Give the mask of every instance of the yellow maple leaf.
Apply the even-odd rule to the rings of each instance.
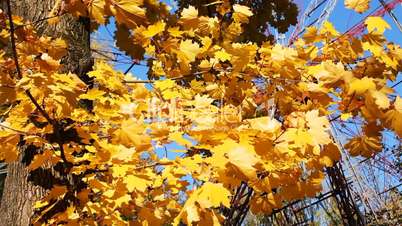
[[[231,206],[230,205],[230,200],[229,198],[230,194],[229,190],[224,187],[222,183],[217,183],[205,182],[202,186],[192,193],[187,200],[178,216],[174,220],[173,225],[179,225],[180,221],[182,220],[189,225],[192,225],[192,222],[197,222],[201,220],[199,207],[201,207],[204,210],[208,210],[208,208],[216,208],[221,206],[221,204],[227,207]]]
[[[186,29],[193,28],[197,28],[199,23],[198,10],[193,6],[189,6],[188,8],[184,8],[181,13],[180,22],[184,27]]]
[[[184,32],[182,31],[180,31],[180,27],[176,27],[178,26],[174,27],[169,27],[167,30],[172,37],[180,37],[182,36]]]
[[[104,91],[97,89],[92,89],[87,92],[88,93],[82,94],[78,97],[81,99],[95,100],[101,98],[105,93]]]
[[[193,62],[198,54],[199,53],[201,52],[201,49],[198,43],[194,43],[192,40],[188,39],[181,41],[179,48],[180,50],[179,55],[184,56],[184,60],[189,63]],[[183,60],[183,57],[182,58]]]
[[[103,0],[92,0],[88,6],[88,11],[91,17],[97,22],[101,24],[104,24],[106,20],[105,19],[105,8],[104,10],[105,4],[106,2]]]
[[[38,154],[34,156],[34,158],[28,167],[29,170],[34,170],[40,167],[45,163],[55,163],[55,160],[61,159],[59,158],[55,158],[57,157],[53,156],[53,152],[51,150],[47,149],[41,154]],[[53,162],[50,161],[53,160]]]
[[[154,82],[154,86],[162,91],[176,87],[176,85],[174,81],[170,79],[165,79],[163,80],[159,80]]]
[[[219,183],[219,184],[208,182],[207,182],[203,184],[203,185],[200,189],[198,196],[197,202],[204,208],[219,207],[221,204],[227,207],[231,206],[230,205],[230,198],[229,200],[230,192],[223,186],[224,185]]]
[[[349,151],[352,156],[356,156],[360,155],[368,158],[372,156],[373,154],[382,150],[381,138],[377,136],[370,136],[362,135],[364,136],[359,136],[352,139],[345,145],[345,148],[349,149]]]
[[[238,143],[230,139],[226,139],[222,145],[216,146],[213,150],[218,156],[222,155],[227,157],[230,163],[236,167],[243,175],[250,179],[256,179],[256,168],[253,166],[259,162],[253,146],[247,143]]]
[[[371,0],[345,0],[344,3],[346,8],[352,9],[359,13],[362,13],[369,9],[369,5]]]
[[[397,96],[394,103],[394,106],[397,111],[402,112],[402,98],[399,96]]]
[[[372,78],[364,77],[361,79],[356,79],[352,81],[349,85],[349,89],[348,93],[350,94],[354,93],[357,95],[363,94],[364,93],[369,90],[375,90],[376,88],[376,84],[375,84],[373,79]]]
[[[137,153],[135,152],[137,151],[133,148],[127,148],[123,145],[119,145],[119,149],[116,152],[112,153],[112,158],[115,159],[123,161],[127,161],[128,162],[133,160],[133,154]]]
[[[152,25],[148,26],[146,30],[142,32],[142,35],[146,38],[150,38],[164,31],[165,29],[166,23],[165,23],[162,21],[158,21],[158,22]]]
[[[271,56],[274,61],[275,61],[294,60],[297,55],[296,49],[285,47],[279,44],[275,44],[275,45],[272,49]]]
[[[367,28],[369,32],[379,33],[381,34],[386,30],[384,29],[389,29],[391,28],[389,24],[381,17],[375,16],[371,16],[367,18],[364,23],[367,25]]]
[[[135,190],[142,191],[140,192],[145,192],[148,186],[151,184],[149,180],[144,179],[144,178],[133,175],[127,175],[129,176],[125,176],[123,180],[127,187],[127,189],[129,192],[133,192]]]
[[[338,162],[341,158],[341,154],[338,148],[335,144],[331,143],[328,143],[330,144],[324,146],[322,151],[320,154],[320,158],[319,160],[321,164],[327,167],[332,167],[337,160]]]
[[[40,201],[36,201],[33,207],[33,208],[38,209],[39,209],[48,205],[49,204],[48,201],[46,201],[38,200]]]
[[[211,98],[207,95],[203,95],[197,94],[194,98],[193,105],[198,108],[205,108],[210,107],[214,99]]]
[[[388,110],[385,114],[385,125],[389,128],[393,129],[399,137],[402,137],[402,98],[399,96],[397,96],[395,101],[393,105],[394,107],[394,109],[392,109]]]
[[[182,209],[179,215],[174,219],[173,224],[174,226],[178,226],[180,224],[181,220],[184,220],[187,225],[192,225],[193,222],[197,222],[200,221],[200,214],[199,214],[197,206],[196,207],[195,202],[190,203],[188,200]],[[187,204],[187,202],[189,202],[189,204]]]
[[[303,39],[305,40],[307,44],[319,41],[320,40],[320,36],[318,34],[318,29],[315,27],[308,27],[307,26],[306,31],[303,35]]]
[[[303,129],[291,128],[289,129],[287,129],[285,133],[280,137],[284,139],[285,140],[291,141],[293,142],[295,147],[298,147],[303,148],[307,145],[316,145],[317,143],[312,136],[312,134]],[[291,155],[296,154],[293,152],[288,153]],[[286,148],[285,151],[288,151]]]
[[[339,33],[330,22],[326,21],[325,20],[320,31],[320,34],[324,34],[328,35],[324,37],[328,37],[333,36],[331,37],[339,36]],[[329,35],[331,36],[328,36]]]
[[[281,207],[283,199],[282,195],[275,193],[269,192],[267,195],[263,196],[253,196],[253,197],[250,203],[251,207],[250,207],[253,213],[270,213],[273,209]]]
[[[346,121],[350,118],[354,116],[350,113],[342,113],[340,117],[342,119],[340,120]]]
[[[376,105],[381,109],[387,109],[390,105],[390,101],[385,93],[381,91],[374,90],[370,92],[370,93],[375,100]]]
[[[259,118],[249,119],[248,118],[247,122],[250,123],[250,127],[253,129],[258,130],[265,132],[272,133],[277,133],[281,128],[281,123],[275,119],[273,119],[269,117],[257,117]]]
[[[148,149],[152,147],[151,143],[151,139],[148,135],[144,133],[144,126],[135,121],[130,119],[128,120],[123,121],[120,127],[115,133],[114,141],[119,143],[122,144],[128,148],[133,147],[135,147],[137,152],[140,152]]]
[[[329,122],[327,118],[324,116],[319,117],[319,111],[317,110],[313,110],[306,113],[306,118],[309,128],[308,132],[309,132],[314,139],[314,141],[321,145],[326,144],[327,144],[332,141],[331,140],[328,133],[327,132],[329,126]]]
[[[47,195],[44,200],[50,201],[50,200],[54,199],[58,199],[64,197],[64,196],[67,192],[68,191],[67,186],[61,185],[54,185],[50,191]]]
[[[181,19],[193,19],[198,17],[198,10],[193,6],[189,6],[188,8],[184,8],[182,12],[181,13]]]
[[[234,10],[233,18],[235,22],[245,23],[248,22],[248,18],[253,15],[253,13],[248,6],[238,4],[234,4],[236,5],[233,5],[233,12]]]
[[[330,84],[335,83],[343,78],[348,72],[344,70],[344,66],[341,62],[336,64],[331,61],[325,61],[321,63],[321,64],[308,67],[308,73],[316,78],[319,82],[323,82],[325,84]]]
[[[0,103],[5,104],[9,104],[15,101],[16,97],[17,97],[17,93],[14,87],[10,86],[9,88],[7,85],[3,86],[0,85]]]
[[[20,135],[15,133],[9,133],[8,131],[4,131],[2,127],[0,127],[0,155],[0,160],[7,162],[12,162],[18,159],[19,154],[17,149],[17,145],[19,141],[20,137]]]
[[[230,54],[223,50],[221,50],[214,53],[216,59],[217,59],[223,62],[226,61],[230,61],[231,59],[231,54]]]
[[[56,71],[59,67],[60,65],[60,61],[58,60],[53,59],[51,56],[46,53],[43,53],[40,58],[37,59],[37,63],[38,63],[41,69],[41,71],[48,72],[48,73]]]
[[[50,44],[50,46],[53,48],[48,48],[47,51],[48,55],[57,60],[61,59],[67,52],[67,45],[66,41],[60,38],[56,38],[58,39],[53,39]]]
[[[144,9],[140,8],[139,5],[143,4],[143,0],[119,0],[115,1],[115,5],[116,4],[123,9],[128,12],[134,14],[140,14],[144,13]]]
[[[174,81],[170,79],[166,79],[162,80],[159,80],[154,83],[155,88],[157,88],[161,93],[164,99],[170,100],[178,97],[181,97],[181,93],[180,90]]]
[[[119,23],[123,23],[130,27],[134,27],[138,25],[139,24],[143,24],[145,19],[145,14],[146,10],[139,5],[143,4],[143,0],[116,0],[110,9],[115,16],[117,22]]]

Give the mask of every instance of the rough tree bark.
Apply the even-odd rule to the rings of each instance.
[[[20,16],[27,20],[34,22],[34,27],[36,28],[39,35],[47,35],[55,38],[60,37],[67,41],[68,45],[68,54],[62,59],[63,69],[64,73],[68,71],[78,74],[84,82],[89,83],[86,72],[90,70],[92,66],[92,61],[90,47],[90,32],[88,19],[84,18],[75,18],[70,15],[61,15],[59,22],[55,25],[50,25],[43,19],[48,17],[49,13],[55,5],[56,0],[11,0],[11,9],[12,13]],[[33,175],[26,170],[26,165],[35,150],[30,150],[33,148],[22,145],[20,157],[19,161],[8,165],[8,171],[4,187],[0,210],[0,225],[15,226],[26,226],[31,224],[31,220],[33,213],[33,204],[39,199],[45,195],[47,190],[51,188],[53,179],[52,175],[40,170]],[[2,1],[2,9],[7,12],[6,7],[7,1]]]

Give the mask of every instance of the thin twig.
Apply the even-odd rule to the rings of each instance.
[[[152,164],[141,166],[134,168],[134,170],[139,170],[148,168],[158,166],[170,165],[170,163],[154,163]]]
[[[402,80],[401,80],[395,84],[391,86],[391,88],[395,88],[397,86],[402,83]]]
[[[124,75],[125,75],[130,72],[130,71],[135,65],[139,63],[138,61],[134,60],[132,64],[128,67],[124,73]]]
[[[200,72],[197,72],[177,77],[171,78],[168,79],[175,80],[180,80],[189,78],[191,76],[195,76],[207,73],[210,71],[204,71]],[[262,77],[265,79],[265,83],[268,80],[280,80],[288,82],[302,82],[302,80],[291,79],[283,78],[268,78]],[[133,80],[131,81],[123,81],[123,83],[153,83],[160,80]],[[240,72],[237,74],[242,75],[247,75],[246,73],[242,73]],[[229,73],[233,71],[218,71],[221,72],[225,72]]]
[[[20,134],[27,135],[28,135],[28,133],[20,130],[15,129],[1,123],[0,122],[0,127],[5,128],[3,129],[7,129]]]
[[[60,156],[62,160],[66,163],[70,163],[69,162],[66,158],[64,149],[63,145],[64,144],[60,142],[59,144],[60,152]]]
[[[130,81],[125,81],[122,83],[126,83],[128,84],[135,83],[133,84],[138,83],[154,83],[155,81],[159,81],[157,80],[134,80]]]
[[[26,94],[33,103],[35,106],[45,118],[49,123],[53,125],[54,123],[54,122],[47,113],[48,112],[45,112],[34,98],[30,92],[29,90],[25,90],[25,92]]]
[[[11,45],[15,63],[18,79],[20,79],[22,78],[22,74],[19,67],[18,56],[17,57],[16,43],[14,35],[15,28],[14,27],[13,18],[12,20],[11,5],[10,0],[7,0],[8,17],[10,25],[10,33]]]
[[[60,15],[56,15],[43,18],[39,19],[35,21],[19,25],[16,26],[15,29],[16,30],[25,26],[32,25],[34,25],[43,21],[52,19],[58,17],[60,17],[66,14],[67,13],[61,13]]]
[[[128,83],[126,84],[135,83],[153,83],[158,81],[162,81],[160,80],[133,80],[129,81],[123,81],[123,83]],[[187,75],[185,75],[183,76],[171,78],[168,79],[172,80],[180,80],[190,77]]]

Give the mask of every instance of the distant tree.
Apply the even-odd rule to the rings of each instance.
[[[231,5],[238,4],[244,5],[250,8],[254,15],[249,18],[249,23],[244,25],[245,27],[244,31],[239,39],[246,41],[251,41],[259,43],[269,40],[273,41],[273,35],[268,35],[269,29],[268,31],[269,26],[276,28],[279,33],[283,33],[287,32],[289,27],[297,23],[298,9],[297,5],[291,0],[225,0],[224,2],[230,3]],[[214,16],[221,16],[218,11],[219,10],[214,3],[214,1],[206,0],[178,0],[179,9],[181,10],[190,6],[196,7],[201,15],[213,17]]]

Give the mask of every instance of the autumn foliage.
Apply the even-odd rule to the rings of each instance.
[[[225,219],[225,211],[235,206],[236,188],[245,183],[252,191],[248,197],[250,212],[269,214],[272,210],[296,199],[315,196],[320,190],[325,168],[333,166],[342,156],[331,132],[331,122],[335,120],[345,121],[360,118],[363,122],[359,136],[351,138],[346,146],[351,155],[368,157],[382,150],[382,131],[390,130],[402,137],[402,100],[386,82],[394,80],[402,68],[402,50],[400,46],[387,42],[382,33],[390,26],[380,17],[366,18],[367,31],[360,37],[351,37],[340,33],[327,21],[319,31],[312,26],[291,46],[284,46],[267,41],[259,44],[240,38],[253,15],[251,7],[226,1],[210,2],[215,14],[201,16],[197,8],[189,5],[178,14],[172,13],[164,3],[158,1],[124,0],[64,1],[59,0],[52,12],[49,24],[57,24],[57,16],[64,13],[91,18],[93,29],[108,22],[113,17],[116,22],[116,45],[135,60],[147,60],[151,89],[130,75],[115,70],[106,62],[97,60],[92,71],[88,73],[92,84],[85,83],[75,74],[61,72],[61,59],[66,54],[67,46],[64,40],[38,36],[29,22],[15,16],[10,20],[5,12],[0,13],[0,66],[0,99],[2,119],[0,126],[0,159],[6,162],[18,161],[23,149],[33,147],[35,151],[27,162],[27,168],[32,172],[42,169],[57,170],[59,177],[44,199],[35,204],[34,224],[101,225],[152,225],[173,224],[220,225]],[[173,158],[160,154],[166,144],[181,146],[180,150],[167,150]],[[361,12],[367,9],[362,5],[354,6],[352,1],[345,1],[346,6]],[[9,44],[12,37],[16,43],[14,51]]]

